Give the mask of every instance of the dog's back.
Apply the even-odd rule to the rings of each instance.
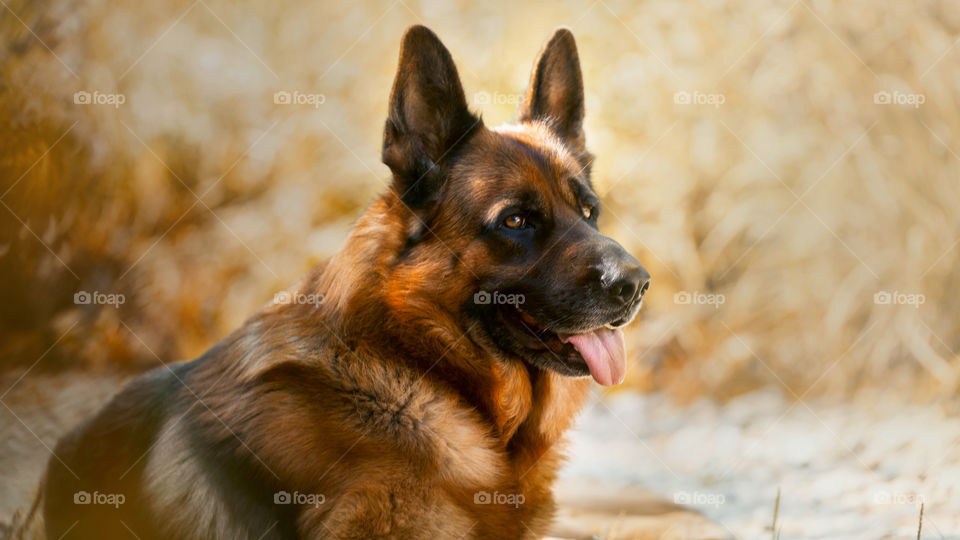
[[[76,538],[118,538],[130,533],[124,530],[125,525],[146,532],[157,530],[148,522],[151,513],[144,503],[142,477],[145,460],[150,453],[161,427],[177,403],[180,387],[179,378],[186,377],[195,363],[156,369],[135,379],[113,398],[103,410],[62,439],[57,445],[50,460],[45,481],[44,512],[48,537],[55,538],[67,533]]]

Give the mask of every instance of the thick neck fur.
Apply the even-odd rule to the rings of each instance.
[[[501,358],[486,351],[471,340],[466,331],[472,323],[459,315],[459,309],[445,307],[438,302],[436,284],[445,278],[443,268],[398,269],[410,229],[417,221],[392,190],[367,209],[354,228],[345,247],[330,259],[326,265],[312,271],[298,287],[301,292],[321,292],[326,298],[319,313],[329,327],[343,337],[347,346],[379,356],[383,359],[402,358],[424,376],[433,378],[461,397],[466,404],[480,411],[489,422],[491,431],[507,449],[517,446],[514,437],[534,438],[545,451],[559,436],[563,429],[546,432],[538,426],[548,416],[552,426],[557,426],[556,414],[572,417],[582,401],[583,380],[568,379],[530,367],[518,360]],[[565,428],[569,421],[559,422]]]

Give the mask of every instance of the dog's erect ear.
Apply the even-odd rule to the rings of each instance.
[[[394,187],[405,203],[411,206],[418,206],[430,200],[444,179],[443,163],[457,144],[466,139],[466,135],[480,125],[480,120],[468,110],[463,89],[451,55],[435,34],[424,26],[416,25],[409,28],[403,36],[398,69],[392,89],[383,142],[382,160],[394,172]]]
[[[566,28],[559,28],[545,45],[537,59],[532,72],[530,83],[518,112],[518,121],[546,121],[553,127],[554,131],[576,149],[584,150],[584,137],[582,129],[582,123],[584,115],[584,98],[582,77],[576,44],[572,32]]]

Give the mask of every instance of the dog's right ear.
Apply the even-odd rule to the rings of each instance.
[[[388,117],[384,132],[382,159],[394,174],[393,187],[404,202],[413,208],[426,206],[437,192],[445,177],[444,160],[458,143],[466,139],[467,134],[481,125],[480,119],[469,112],[460,80],[450,53],[432,31],[421,25],[409,27],[403,36],[398,69],[391,92]]]

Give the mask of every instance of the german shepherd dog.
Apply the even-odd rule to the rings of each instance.
[[[605,386],[621,383],[627,371],[622,327],[634,319],[650,281],[647,271],[616,242],[598,232],[599,200],[590,183],[592,155],[585,149],[583,81],[574,37],[568,29],[558,29],[539,54],[515,124],[491,129],[469,110],[452,56],[431,30],[415,25],[404,34],[384,132],[382,158],[393,174],[389,190],[363,213],[343,248],[198,359],[156,369],[134,379],[100,413],[59,442],[46,472],[43,512],[48,538],[255,538],[534,538],[546,533],[554,506],[551,487],[562,460],[562,436],[588,395],[590,378]]]

